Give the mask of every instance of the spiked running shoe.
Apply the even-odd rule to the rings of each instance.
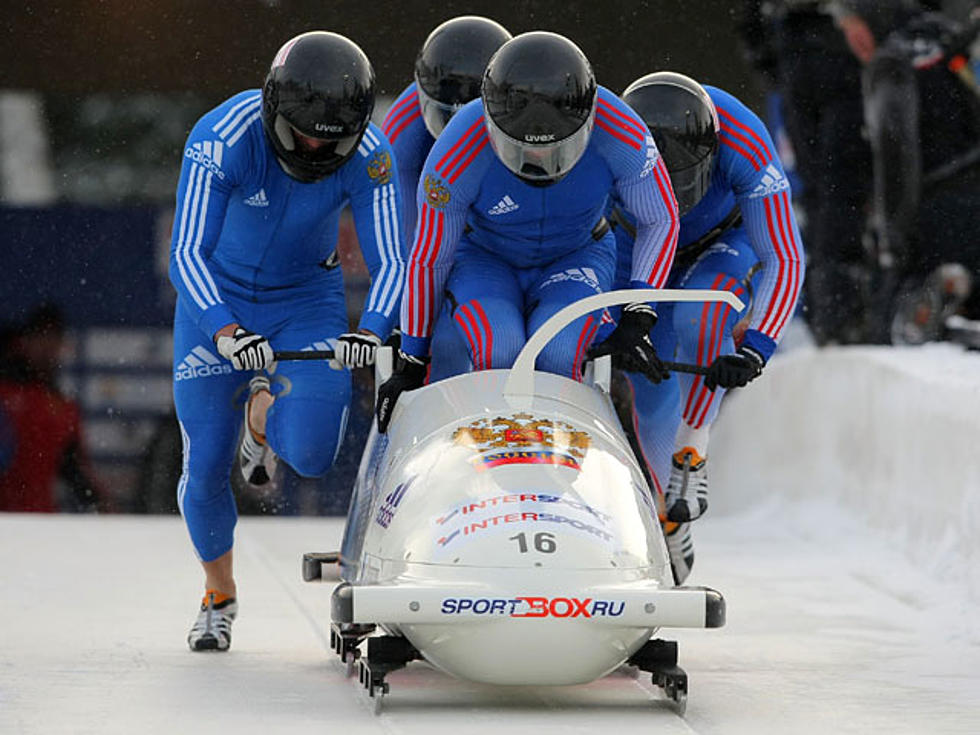
[[[270,383],[266,375],[257,375],[249,382],[249,397],[245,407],[245,413],[244,424],[238,454],[240,468],[245,481],[255,486],[261,486],[269,483],[275,471],[278,461],[275,454],[266,442],[264,435],[260,435],[251,428],[249,420],[250,408],[255,395],[262,390],[270,391]]]
[[[197,618],[188,635],[187,640],[189,646],[192,651],[227,651],[230,646],[231,638],[231,626],[237,614],[237,602],[235,598],[220,593],[215,590],[207,590],[202,600],[200,611]]]
[[[678,524],[667,523],[667,528],[673,525],[673,529],[666,533],[665,540],[669,555],[672,573],[676,586],[682,585],[691,572],[694,561],[694,548],[690,522]]]
[[[667,520],[678,523],[682,523],[699,518],[708,508],[708,490],[706,460],[693,447],[684,447],[673,455],[671,473],[665,495],[665,503],[667,510]]]

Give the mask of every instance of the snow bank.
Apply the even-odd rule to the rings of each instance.
[[[810,501],[830,499],[839,512],[848,514],[935,579],[961,584],[970,598],[980,602],[980,356],[945,343],[915,348],[859,347],[822,349],[802,348],[776,358],[751,388],[731,393],[711,437],[712,511],[730,513],[776,494],[804,506]]]

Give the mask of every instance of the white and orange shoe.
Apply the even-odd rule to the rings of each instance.
[[[708,509],[708,491],[706,457],[702,457],[697,450],[688,445],[673,454],[671,473],[665,493],[666,520],[678,523],[683,523],[697,519]]]
[[[690,522],[677,524],[668,522],[664,525],[666,546],[668,550],[673,578],[676,585],[681,586],[692,571],[694,560],[694,546]]]
[[[255,486],[261,486],[269,483],[275,472],[278,460],[275,454],[266,442],[265,434],[259,434],[252,428],[249,420],[251,407],[254,396],[261,391],[270,391],[270,381],[265,375],[259,374],[252,378],[249,384],[249,397],[245,407],[245,415],[241,441],[239,445],[238,456],[239,465],[245,481]]]
[[[236,598],[225,595],[215,590],[207,590],[202,600],[200,611],[197,618],[188,635],[187,640],[189,646],[192,651],[227,651],[230,646],[231,638],[231,626],[237,614],[237,603]]]

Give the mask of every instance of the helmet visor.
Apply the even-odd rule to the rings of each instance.
[[[292,126],[282,115],[277,115],[275,122],[275,132],[284,148],[293,156],[313,165],[322,164],[330,164],[349,155],[359,143],[362,137],[363,133],[334,138],[323,138],[306,135]],[[305,145],[297,136],[313,141],[314,145]]]
[[[673,168],[668,171],[677,202],[680,217],[694,208],[706,194],[711,182],[711,172],[714,156],[710,155],[696,163],[679,169]]]
[[[561,140],[553,142],[537,143],[520,141],[509,136],[493,122],[489,115],[485,115],[490,141],[498,157],[507,168],[521,178],[530,181],[544,182],[558,180],[567,174],[583,155],[589,143],[593,120],[591,116],[576,132]]]
[[[427,130],[434,138],[438,138],[450,119],[463,105],[459,104],[448,104],[439,101],[430,96],[418,84],[417,88],[422,117]]]

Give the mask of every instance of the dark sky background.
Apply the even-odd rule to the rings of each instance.
[[[500,0],[375,2],[365,0],[78,0],[71,2],[6,2],[0,22],[7,40],[0,47],[3,87],[36,89],[46,93],[78,95],[94,92],[194,91],[219,101],[240,89],[259,86],[274,53],[286,39],[306,30],[321,29],[342,33],[361,45],[374,64],[381,94],[397,94],[409,81],[416,52],[430,30],[445,19],[467,13],[485,15],[501,22],[513,33],[547,29],[571,37],[591,59],[600,83],[618,92],[634,79],[650,71],[669,67],[734,92],[758,111],[762,93],[756,79],[744,63],[734,24],[740,3],[705,0],[670,2],[658,0],[531,0],[508,2]]]

